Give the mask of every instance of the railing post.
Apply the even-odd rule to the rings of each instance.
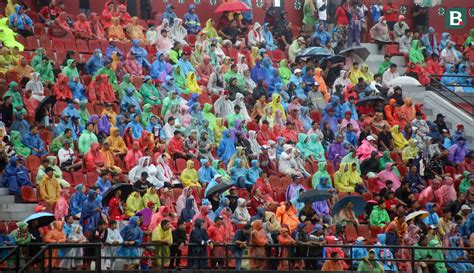
[[[101,245],[97,245],[95,248],[96,252],[95,251],[96,257],[96,272],[97,272],[101,273],[102,271],[101,260]]]
[[[39,257],[40,261],[40,265],[41,271],[42,272],[44,273],[46,269],[45,266],[45,258],[43,254],[42,257]],[[34,267],[34,262],[33,265]],[[44,247],[46,247],[45,245]],[[42,248],[41,250],[43,250]]]
[[[165,245],[161,245],[159,246],[161,249],[160,254],[161,258],[160,256],[161,262],[161,270],[163,270],[165,266],[164,251],[164,249]]]
[[[224,243],[225,256],[225,262],[226,272],[230,271],[229,270],[229,260],[228,245]]]
[[[22,252],[21,246],[18,246],[15,254],[15,271],[18,272],[20,268],[20,262],[21,250]]]
[[[353,254],[352,256],[353,248],[351,244],[349,251],[350,249],[349,253],[350,257],[350,269],[351,273],[353,272]]]
[[[48,272],[51,273],[52,273],[52,248],[47,246],[48,248]]]
[[[415,247],[412,246],[411,249],[411,259],[412,267],[412,271],[415,272]]]

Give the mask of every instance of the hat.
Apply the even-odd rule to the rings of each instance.
[[[297,68],[297,69],[294,70],[295,75],[297,73],[301,73],[302,71],[302,70]]]
[[[435,229],[439,228],[435,225],[430,225],[430,227],[429,225],[430,229]]]
[[[462,204],[461,211],[464,210],[472,210],[471,207],[465,204],[463,206]]]
[[[449,130],[445,129],[443,129],[442,132],[445,133],[449,133]]]
[[[293,147],[289,144],[284,144],[283,146],[283,150],[286,151],[292,148]]]
[[[457,130],[459,130],[464,129],[464,125],[462,124],[457,124],[456,126]]]
[[[261,149],[265,150],[270,148],[270,147],[266,145],[262,145],[264,146],[261,146]]]
[[[147,204],[147,208],[155,207],[154,206],[154,205],[153,201],[148,201]]]
[[[215,174],[213,178],[214,179],[220,178],[223,176],[219,174]]]
[[[371,135],[370,135],[366,137],[366,140],[371,141],[375,141],[376,139]]]
[[[305,39],[303,37],[299,37],[297,40],[301,42],[305,42]]]
[[[183,49],[183,54],[186,55],[190,55],[191,53],[191,48],[189,46],[185,46]]]
[[[400,21],[404,21],[405,20],[405,16],[401,15],[399,15],[398,20]]]
[[[446,117],[446,116],[440,113],[438,114],[437,114],[436,118],[441,118],[439,117],[444,118]]]
[[[361,236],[357,237],[356,241],[364,241],[368,240],[364,237]]]

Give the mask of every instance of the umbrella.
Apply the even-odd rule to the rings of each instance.
[[[297,60],[302,59],[313,58],[311,59],[319,60],[323,58],[331,56],[324,48],[320,47],[308,47],[310,48],[305,48],[300,51],[296,57]]]
[[[361,98],[356,104],[356,106],[362,106],[370,102],[373,102],[380,101],[384,102],[386,100],[383,97],[379,96],[368,96]]]
[[[307,190],[309,191],[305,191],[299,195],[299,197],[296,201],[302,203],[312,202],[325,201],[330,198],[332,197],[332,193],[326,190]]]
[[[348,195],[341,199],[337,202],[334,204],[333,211],[333,215],[337,215],[341,209],[342,210],[346,205],[346,204],[351,203],[353,204],[353,210],[355,214],[356,217],[363,213],[367,203],[363,198],[362,196],[358,195]]]
[[[216,13],[229,12],[236,12],[247,11],[251,10],[246,4],[239,1],[236,1],[232,2],[226,2],[220,5],[217,8],[214,12]]]
[[[233,184],[225,183],[226,182],[222,182],[209,189],[208,194],[207,192],[206,198],[211,196],[216,193],[222,193],[229,189],[233,186]]]
[[[320,62],[323,62],[327,60],[331,62],[331,64],[341,63],[345,63],[346,59],[346,57],[341,55],[331,55],[333,56],[329,56],[322,59],[321,60]]]
[[[429,212],[422,210],[418,211],[416,211],[411,213],[406,216],[405,221],[407,222],[411,220],[416,218],[417,217],[421,217],[419,218],[423,219],[429,216]]]
[[[416,79],[412,77],[406,76],[401,76],[393,79],[389,82],[389,86],[401,86],[399,87],[408,86],[421,86],[421,83]]]
[[[56,96],[47,96],[42,100],[36,109],[35,114],[35,121],[40,122],[41,122],[45,115],[46,106],[49,104],[51,105],[51,109],[53,107],[56,102]]]
[[[103,193],[102,198],[102,204],[104,207],[108,207],[108,204],[111,198],[114,197],[116,190],[120,190],[122,193],[121,197],[124,202],[130,194],[134,191],[133,186],[130,184],[122,183],[118,183],[109,188],[108,190]]]
[[[53,214],[44,212],[40,212],[31,215],[23,221],[29,224],[30,224],[31,221],[36,220],[38,221],[38,225],[37,228],[43,227],[48,225],[55,220],[55,216]]]
[[[362,60],[363,61],[367,60],[367,59],[370,54],[369,50],[365,47],[359,46],[355,46],[357,47],[353,47],[346,49],[342,50],[338,53],[341,55],[350,56],[356,59]]]

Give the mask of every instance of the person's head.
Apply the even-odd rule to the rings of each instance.
[[[144,182],[147,181],[148,177],[148,173],[146,172],[142,172],[140,178],[140,180]]]
[[[168,231],[171,227],[170,228],[170,224],[169,220],[165,219],[164,218],[161,222],[161,224],[160,224],[163,231]]]
[[[100,219],[98,222],[98,230],[102,232],[102,231],[106,230],[107,226],[106,222],[104,220]]]
[[[175,118],[173,117],[169,117],[168,120],[168,122],[172,127],[175,123]]]
[[[382,200],[379,200],[377,204],[378,204],[379,209],[385,209],[386,208],[384,200],[380,199]]]
[[[390,65],[390,71],[391,73],[395,73],[397,70],[397,65],[393,63]]]
[[[241,108],[239,105],[235,105],[234,108],[234,112],[237,116],[240,112],[241,110]]]
[[[74,219],[73,215],[67,215],[66,217],[65,215],[65,220],[66,224],[70,225],[73,224],[74,220]]]

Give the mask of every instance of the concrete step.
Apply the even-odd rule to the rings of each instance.
[[[0,204],[7,203],[14,203],[15,197],[12,195],[1,195],[0,198]]]
[[[34,212],[1,212],[0,214],[1,216],[1,220],[4,221],[16,221],[14,222],[22,221],[31,215]]]
[[[377,47],[377,45],[376,44],[368,43],[363,43],[360,45],[368,49],[372,56],[372,54],[377,54],[379,53]]]
[[[4,204],[0,204],[0,212],[13,212],[11,213],[20,212],[29,212],[29,213],[33,212],[35,207],[37,204],[9,203],[5,204],[4,202]]]
[[[9,195],[9,191],[8,188],[6,188],[0,187],[0,196],[7,195]]]

